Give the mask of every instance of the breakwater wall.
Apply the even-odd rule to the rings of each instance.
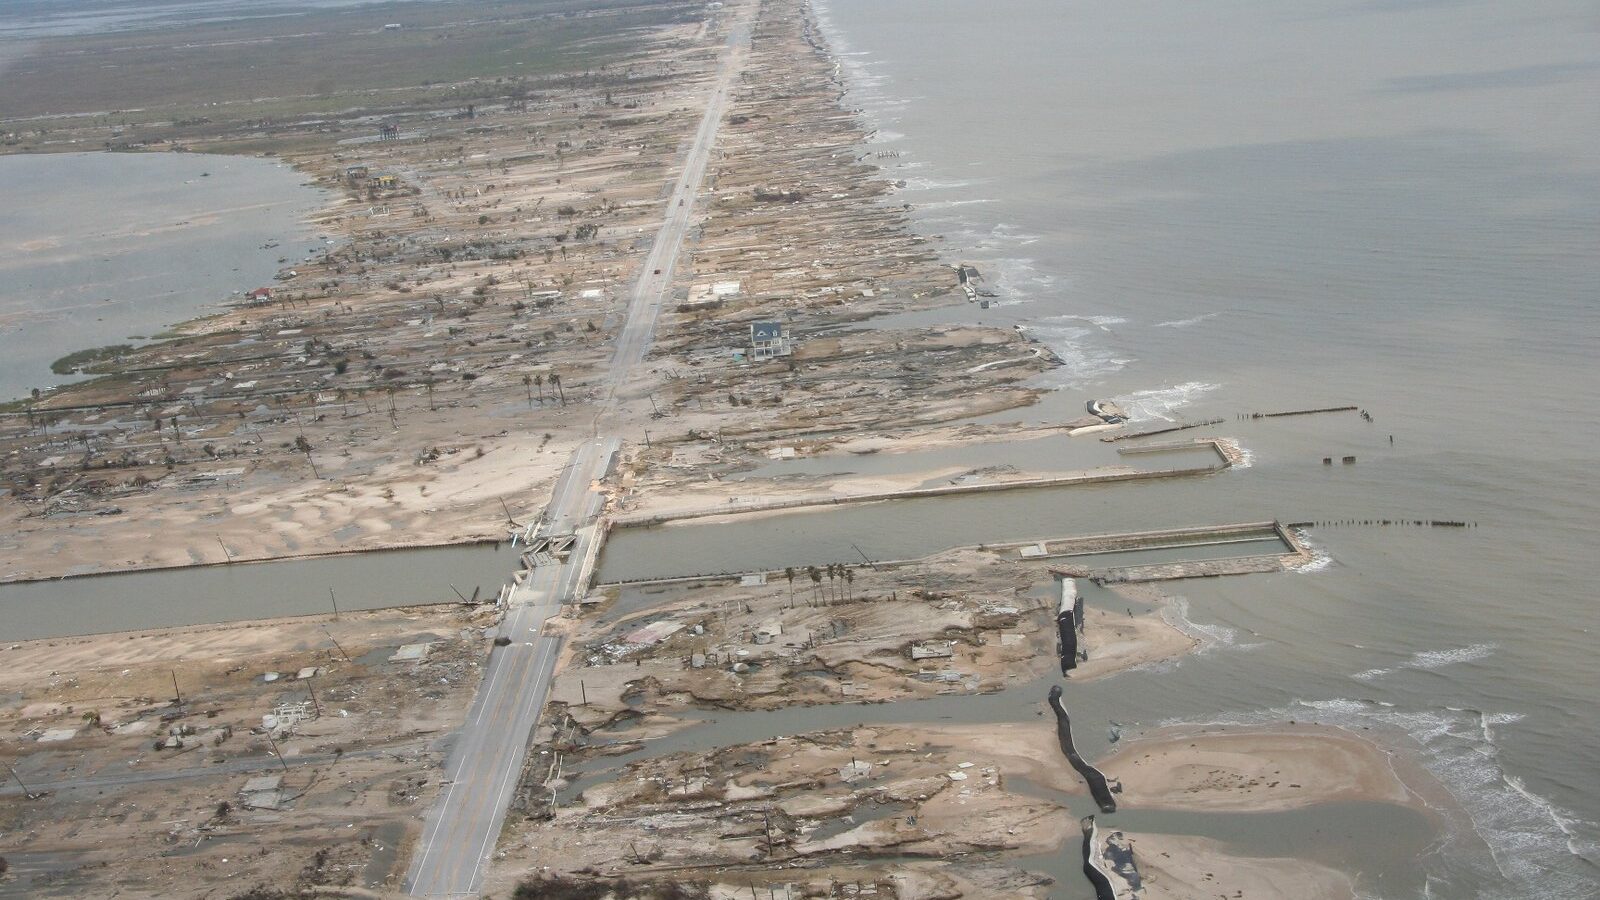
[[[647,527],[700,518],[741,515],[750,513],[968,494],[1067,487],[1207,475],[1227,468],[1230,464],[1224,455],[1221,465],[1183,467],[1146,471],[1071,475],[1006,482],[993,482],[878,492],[832,497],[809,497],[738,504],[672,513],[615,518],[615,528]]]
[[[1125,432],[1100,438],[1104,442],[1111,443],[1178,432],[1193,429],[1207,427],[1223,423],[1225,420],[1221,418],[1216,418],[1200,422],[1177,425],[1134,432]]]
[[[1313,553],[1292,530],[1275,521],[1254,523],[1095,536],[1060,542],[1046,556],[1057,557],[1132,550],[1163,549],[1252,543],[1264,539],[1276,539],[1284,545],[1281,553],[1255,554],[1209,559],[1121,566],[1092,566],[1068,563],[1052,566],[1049,571],[1062,578],[1089,578],[1103,584],[1128,583],[1247,574],[1279,572],[1314,559]]]
[[[1286,555],[1250,556],[1219,559],[1092,569],[1086,567],[1064,566],[1052,571],[1073,577],[1089,578],[1103,584],[1132,583],[1251,574],[1267,574],[1285,571],[1298,557]]]
[[[1356,412],[1359,408],[1353,404],[1344,406],[1304,409],[1266,413],[1256,412],[1245,414],[1240,414],[1236,417],[1241,420],[1288,417],[1341,412]]]
[[[1420,527],[1443,528],[1477,528],[1478,522],[1465,520],[1399,519],[1342,519],[1344,520],[1312,521],[1290,523],[1290,528],[1303,528],[1316,527],[1320,528],[1341,527]]]
[[[1283,532],[1276,521],[1263,521],[1135,532],[1111,533],[1044,542],[1047,556],[1055,557],[1131,550],[1154,549],[1183,546],[1198,546],[1239,541],[1247,541],[1276,536],[1284,538]]]
[[[1085,780],[1094,799],[1102,812],[1111,813],[1116,811],[1117,806],[1106,778],[1100,771],[1085,761],[1076,750],[1072,738],[1070,717],[1061,701],[1062,691],[1061,686],[1052,686],[1049,695],[1049,704],[1056,718],[1058,741],[1063,753],[1073,767]]]
[[[1309,561],[1311,554],[1291,533],[1270,522],[1210,526],[1082,537],[962,545],[925,556],[901,559],[867,559],[859,564],[880,568],[919,564],[949,553],[974,550],[1015,550],[1042,544],[1047,549],[1045,554],[1024,561],[1036,561],[1063,556],[1120,549],[1151,549],[1173,546],[1169,539],[1190,536],[1212,538],[1192,541],[1188,545],[1199,546],[1211,543],[1245,542],[1278,534],[1294,553]],[[662,577],[644,577],[600,582],[595,586],[650,586],[726,582],[753,574],[781,575],[782,569],[755,570],[745,569]],[[1060,565],[1049,568],[1054,575],[1072,578],[1099,577],[1087,567]],[[1262,557],[1273,566],[1258,571],[1279,571],[1284,566],[1279,556]],[[1081,605],[1077,616],[1082,623]]]

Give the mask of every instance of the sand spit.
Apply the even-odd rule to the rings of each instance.
[[[1204,810],[1262,811],[1288,809],[1339,800],[1360,800],[1408,805],[1419,801],[1400,779],[1384,749],[1352,732],[1332,727],[1282,726],[1265,729],[1235,729],[1166,736],[1159,732],[1128,744],[1101,765],[1108,775],[1124,781],[1124,799],[1130,806]]]
[[[1230,897],[1253,898],[1293,897],[1309,900],[1349,900],[1358,896],[1351,875],[1301,858],[1259,858],[1236,855],[1219,842],[1203,838],[1168,835],[1137,834],[1129,836],[1144,879],[1143,900],[1186,900],[1197,897]]]

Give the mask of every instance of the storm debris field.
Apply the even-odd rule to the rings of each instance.
[[[483,612],[447,606],[31,642],[0,648],[0,760],[16,773],[0,793],[0,854],[9,861],[12,881],[4,887],[30,896],[157,895],[181,880],[186,896],[221,890],[241,892],[259,883],[279,891],[321,884],[393,888],[417,826],[418,806],[437,778],[444,738],[460,724],[486,652]]]

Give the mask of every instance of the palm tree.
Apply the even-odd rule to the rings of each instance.
[[[843,572],[844,581],[845,581],[847,599],[854,599],[850,590],[854,580],[853,569],[845,568]]]
[[[784,569],[784,573],[789,585],[789,596],[790,606],[793,606],[794,583],[796,575],[795,569],[791,566]]]
[[[315,477],[320,479],[320,474],[315,465],[312,455],[312,446],[305,436],[302,434],[295,439],[295,449],[305,455],[309,464],[311,465]]]
[[[829,583],[829,598],[830,602],[837,599],[835,584],[836,578],[836,567],[833,563],[826,566],[826,573]]]
[[[520,378],[523,384],[527,395],[527,400],[530,410],[532,407],[532,380],[531,376],[525,374]]]
[[[813,600],[819,599],[820,586],[822,579],[822,575],[815,565],[807,566],[807,574],[813,585]]]
[[[561,404],[565,406],[565,398],[560,375],[552,372],[549,376],[550,381],[554,389],[558,391]]]
[[[545,381],[545,376],[541,373],[534,376],[534,381],[539,391],[539,397],[541,405],[543,401],[543,393]]]
[[[435,379],[430,377],[423,381],[427,392],[430,410],[436,410],[434,403],[434,391]]]

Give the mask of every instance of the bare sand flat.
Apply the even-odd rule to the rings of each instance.
[[[1336,800],[1352,800],[1414,804],[1418,796],[1402,782],[1386,750],[1346,730],[1324,726],[1295,726],[1269,729],[1232,729],[1157,735],[1135,740],[1099,765],[1109,777],[1120,779],[1124,786],[1122,801],[1126,806],[1249,812],[1293,809]]]
[[[1204,838],[1153,834],[1130,835],[1144,880],[1143,900],[1188,900],[1201,897],[1248,898],[1294,898],[1298,900],[1343,900],[1356,896],[1352,880],[1346,873],[1304,859],[1247,857],[1232,854],[1219,842]]]

